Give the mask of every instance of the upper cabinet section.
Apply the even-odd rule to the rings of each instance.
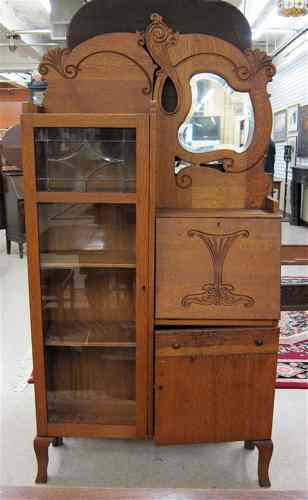
[[[233,89],[228,84],[223,78],[217,75],[208,73],[195,74],[191,79],[190,83],[192,94],[192,107],[185,121],[179,128],[179,141],[182,147],[187,151],[194,153],[205,153],[209,151],[216,151],[220,149],[229,149],[239,153],[246,151],[251,144],[254,132],[254,113],[249,93],[247,92],[238,92]]]
[[[161,15],[153,13],[150,17],[148,25],[133,33],[116,32],[95,36],[71,49],[53,49],[44,56],[40,68],[41,75],[49,84],[43,112],[52,115],[56,113],[68,114],[143,114],[152,115],[151,138],[151,149],[155,151],[157,206],[161,208],[264,208],[270,181],[263,171],[272,129],[272,111],[267,88],[275,73],[271,58],[262,51],[246,48],[210,34],[182,34],[175,31]],[[73,181],[77,190],[89,190],[89,184],[97,190],[126,191],[133,190],[133,151],[127,143],[125,151],[121,150],[124,139],[120,138],[117,146],[104,144],[104,148],[98,151],[94,140],[89,139],[88,133],[83,137],[77,155],[69,140],[63,148],[73,149],[77,165],[74,172],[78,172],[81,159],[87,158],[88,166]],[[126,186],[102,187],[101,180],[104,175],[116,176],[125,163]],[[67,176],[67,167],[62,161],[62,175]],[[53,156],[48,161],[48,169],[52,170]],[[46,152],[46,145],[40,148]]]

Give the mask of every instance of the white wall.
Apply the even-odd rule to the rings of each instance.
[[[297,104],[302,105],[308,104],[308,39],[307,34],[296,41],[279,55],[273,61],[277,68],[277,73],[269,87],[273,112],[274,113],[281,110],[286,109],[290,106]],[[280,143],[276,143],[275,178],[285,180],[285,163],[283,159],[285,142]],[[308,165],[308,158],[304,159],[297,158],[297,165]],[[308,222],[308,192],[306,197],[305,218]],[[288,178],[290,183],[292,174],[291,169]],[[289,194],[288,199],[288,212],[289,210]],[[281,199],[281,208],[283,203]],[[288,190],[290,194],[289,185]]]

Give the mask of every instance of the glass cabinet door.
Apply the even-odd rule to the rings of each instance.
[[[79,118],[82,123],[94,121],[95,126],[78,127],[78,118],[59,116],[59,123],[64,122],[64,127],[55,127],[56,117],[39,116],[32,119],[34,164],[29,167],[35,181],[28,195],[29,223],[36,217],[38,241],[29,240],[29,262],[39,263],[39,282],[30,272],[30,288],[33,284],[37,291],[32,293],[31,313],[37,304],[41,304],[40,329],[32,335],[38,335],[43,346],[44,365],[39,363],[34,365],[45,381],[43,391],[46,403],[45,425],[51,429],[80,424],[100,426],[119,426],[136,430],[127,430],[128,435],[146,433],[146,377],[143,358],[146,354],[144,339],[146,335],[146,290],[148,185],[147,178],[148,144],[148,119],[141,115],[124,117],[124,127],[116,126],[122,118],[111,115],[112,126],[108,125],[109,116],[101,117],[105,127],[97,126],[100,117]],[[139,379],[143,377],[142,386],[138,385],[138,369]],[[36,400],[41,397],[36,389]],[[142,144],[137,145],[138,136]]]

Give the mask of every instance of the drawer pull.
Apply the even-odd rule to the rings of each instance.
[[[181,348],[181,345],[178,343],[174,343],[173,345],[172,343],[172,348],[176,350]]]
[[[256,339],[258,340],[255,340],[255,345],[258,347],[260,347],[264,345],[264,341],[260,339]]]

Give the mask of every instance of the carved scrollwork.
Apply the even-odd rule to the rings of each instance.
[[[176,157],[175,160],[175,167],[174,172],[176,185],[182,189],[186,189],[192,187],[192,177],[187,173],[187,169],[202,168],[209,168],[217,170],[221,172],[233,172],[232,168],[234,164],[233,159],[229,158],[224,159],[219,162],[206,163],[202,162],[197,163],[193,163],[181,160],[180,158]]]
[[[139,34],[138,44],[144,45],[144,43],[153,59],[159,66],[161,73],[163,73],[171,79],[176,89],[178,100],[177,106],[174,112],[175,114],[180,107],[180,99],[182,94],[181,89],[181,83],[176,68],[171,61],[168,49],[171,45],[175,45],[177,43],[178,33],[173,32],[164,21],[162,17],[158,14],[152,14],[150,18],[151,22],[144,33]]]
[[[151,23],[147,29],[147,35],[151,35],[152,43],[161,44],[163,43],[166,48],[176,43],[178,35],[178,33],[174,33],[172,29],[168,27],[168,25],[164,22],[163,17],[156,13],[155,13],[150,16]]]
[[[274,76],[276,72],[275,66],[272,63],[272,58],[264,52],[257,49],[247,49],[244,51],[247,61],[247,66],[236,66],[235,70],[238,77],[242,80],[247,80],[254,77],[260,70],[265,69],[265,73],[268,81],[271,81]]]
[[[225,260],[233,244],[237,239],[248,238],[250,234],[247,230],[241,230],[228,234],[210,234],[194,229],[190,229],[187,234],[189,238],[198,237],[204,243],[208,250],[212,261],[213,269],[213,283],[207,283],[202,286],[202,292],[198,293],[190,294],[184,297],[181,302],[183,307],[188,307],[194,304],[201,305],[232,306],[241,304],[245,307],[251,307],[255,304],[255,300],[250,296],[235,293],[235,287],[231,284],[223,283],[223,269]]]
[[[49,72],[49,67],[53,68],[56,71],[63,77],[68,79],[72,79],[76,78],[79,70],[78,66],[72,65],[65,65],[65,62],[70,53],[69,49],[55,48],[49,50],[43,58],[42,62],[39,67],[39,71],[41,75],[46,76]]]
[[[65,66],[65,61],[70,52],[68,49],[50,49],[44,57],[39,69],[40,73],[44,76],[48,74],[50,66],[63,77],[67,79],[75,79],[81,70],[81,65],[86,59],[99,54],[113,54],[126,59],[130,61],[138,67],[144,74],[148,83],[142,90],[142,94],[149,95],[152,91],[152,78],[141,64],[133,58],[122,52],[110,50],[101,50],[89,54],[80,60],[77,65],[69,64]]]

